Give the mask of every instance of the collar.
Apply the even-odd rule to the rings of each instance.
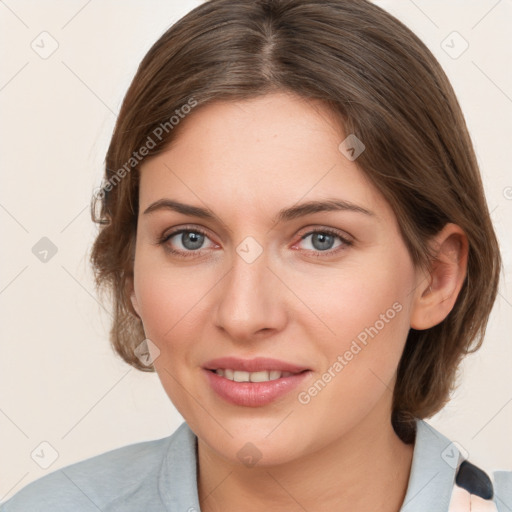
[[[447,511],[454,483],[456,472],[462,458],[456,445],[423,420],[416,419],[416,435],[411,470],[405,498],[400,512],[415,512],[423,510]],[[179,510],[185,512],[200,512],[197,484],[197,438],[185,421],[171,436],[167,453],[161,468],[158,483],[159,492],[164,505],[169,511]]]
[[[406,495],[400,512],[411,512],[422,510],[448,511],[451,496],[457,470],[462,460],[462,456],[456,445],[430,425],[423,420],[416,419],[416,435],[411,470]]]

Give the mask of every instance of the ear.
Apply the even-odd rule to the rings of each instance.
[[[126,293],[129,295],[133,310],[132,313],[140,318],[140,309],[136,296],[134,284],[133,276],[132,276],[126,279]]]
[[[416,287],[411,313],[411,327],[418,330],[428,329],[440,323],[448,316],[454,305],[465,280],[467,270],[468,248],[468,240],[463,230],[457,225],[448,223],[430,242],[434,256],[429,274],[423,273],[419,278],[420,285]]]

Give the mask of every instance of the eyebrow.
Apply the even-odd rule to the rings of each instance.
[[[308,215],[321,212],[334,211],[349,211],[359,213],[370,216],[375,216],[374,212],[348,201],[335,198],[330,199],[311,201],[299,204],[280,210],[274,220],[277,223],[289,221]],[[171,210],[183,214],[210,220],[215,220],[221,222],[218,216],[213,213],[210,209],[186,204],[170,199],[161,199],[156,201],[144,210],[144,214],[149,214],[161,210]]]

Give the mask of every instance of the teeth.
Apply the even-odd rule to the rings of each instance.
[[[228,379],[237,382],[265,382],[293,375],[291,372],[283,372],[276,370],[252,372],[234,370],[230,369],[216,369],[215,373]]]
[[[253,382],[263,382],[268,381],[270,380],[268,371],[260,371],[258,372],[252,372],[250,375],[250,381]],[[280,372],[277,372],[279,375],[280,377]]]
[[[241,371],[234,371],[234,376],[233,380],[236,382],[249,382],[250,380],[249,376],[250,376],[249,372]]]

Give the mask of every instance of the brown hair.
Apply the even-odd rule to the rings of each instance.
[[[321,100],[338,115],[345,134],[354,134],[367,146],[356,162],[392,206],[414,264],[428,267],[431,256],[426,243],[450,221],[462,227],[470,241],[467,276],[452,311],[443,322],[427,330],[410,330],[400,363],[394,392],[393,425],[403,439],[409,439],[414,417],[430,417],[445,405],[455,384],[457,367],[465,354],[480,348],[497,290],[502,261],[488,211],[473,147],[458,101],[444,71],[425,45],[404,25],[382,9],[365,0],[209,0],[193,10],[165,32],[144,57],[123,102],[106,158],[106,184],[92,203],[93,219],[101,225],[91,256],[98,287],[111,290],[114,309],[110,341],[123,359],[140,370],[153,370],[140,363],[133,350],[145,338],[141,322],[133,310],[127,289],[132,278],[138,207],[139,155],[154,156],[176,139],[180,126],[170,118],[185,117],[185,105],[201,105],[217,100],[236,100],[253,98],[277,90],[292,92],[306,98]]]

